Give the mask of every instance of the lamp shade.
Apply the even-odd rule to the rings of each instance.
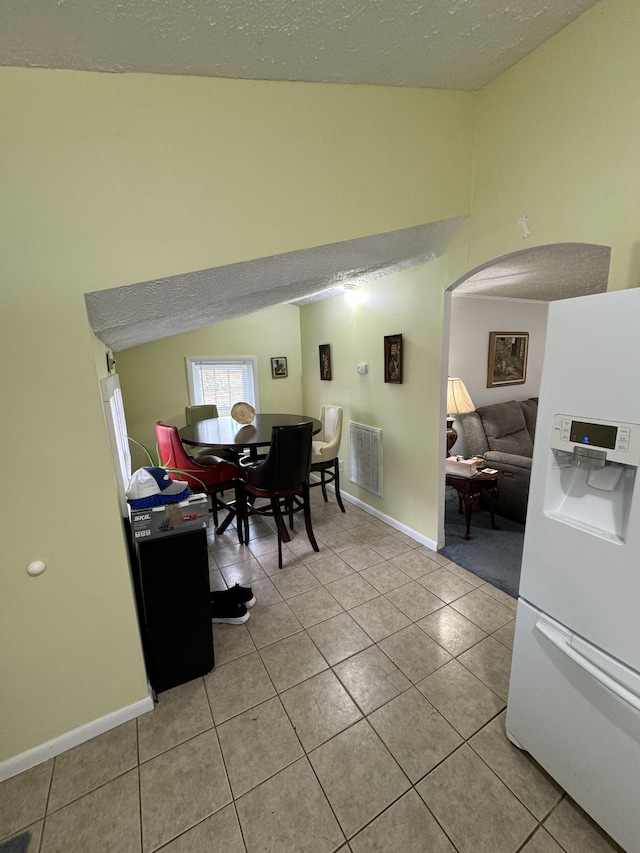
[[[448,378],[447,397],[447,414],[454,414],[475,411],[475,406],[466,388],[464,382],[459,378],[455,377],[453,378]]]

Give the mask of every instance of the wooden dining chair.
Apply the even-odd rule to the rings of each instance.
[[[339,461],[338,457],[341,441],[343,417],[343,408],[332,405],[321,405],[321,419],[322,427],[320,433],[315,436],[312,443],[311,473],[319,474],[320,479],[310,481],[310,486],[321,486],[324,501],[328,502],[326,484],[333,483],[337,503],[344,514],[345,510],[340,494]]]
[[[273,426],[270,450],[265,458],[256,462],[249,457],[240,459],[240,478],[236,482],[236,504],[238,515],[237,525],[239,540],[242,544],[249,544],[249,515],[273,517],[276,526],[278,542],[278,566],[282,569],[282,542],[290,542],[290,537],[285,521],[288,517],[290,529],[293,529],[294,513],[303,512],[307,536],[314,551],[319,551],[311,523],[309,492],[309,478],[311,458],[312,422],[288,426]],[[266,504],[258,503],[259,500],[267,500]]]
[[[186,481],[193,492],[200,493],[204,492],[211,497],[212,509],[216,533],[223,533],[236,515],[235,501],[227,502],[220,497],[226,490],[235,493],[235,480],[238,476],[238,466],[230,463],[216,455],[200,456],[196,459],[188,455],[181,441],[178,428],[159,421],[155,425],[156,434],[161,463],[167,470],[172,479]],[[225,509],[228,514],[222,523],[218,525],[218,512]]]

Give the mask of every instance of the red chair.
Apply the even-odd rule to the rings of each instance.
[[[198,457],[197,461],[187,453],[182,443],[177,427],[158,421],[155,426],[159,454],[162,465],[172,470],[168,472],[172,479],[187,482],[192,491],[198,493],[204,492],[211,497],[216,534],[223,533],[236,515],[235,502],[224,502],[220,496],[226,490],[235,491],[235,480],[238,476],[238,467],[214,455]],[[228,515],[219,527],[218,525],[218,509],[227,509]]]

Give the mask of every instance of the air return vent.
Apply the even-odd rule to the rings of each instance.
[[[350,481],[359,486],[377,495],[382,496],[382,430],[369,426],[349,421],[349,447]]]

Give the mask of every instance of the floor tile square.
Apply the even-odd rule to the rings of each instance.
[[[487,633],[449,606],[445,606],[415,623],[448,651],[451,655],[456,656],[472,647],[487,636]]]
[[[244,586],[250,586],[254,582],[265,578],[266,574],[263,568],[260,564],[257,559],[251,559],[221,567],[220,571],[228,587],[230,587],[237,583]]]
[[[625,853],[621,847],[614,842],[571,798],[565,797],[552,812],[544,823],[545,828],[564,850],[577,851],[589,853]]]
[[[54,765],[54,758],[49,760],[10,778],[0,782],[0,838],[4,838],[44,817],[46,808]]]
[[[258,652],[256,651],[218,667],[204,677],[205,686],[214,720],[217,725],[274,696],[276,692],[268,673]]]
[[[220,665],[254,651],[256,647],[248,631],[247,624],[235,625],[219,623],[212,624],[214,643],[214,649],[215,667]]]
[[[231,794],[215,730],[210,730],[140,765],[140,802],[142,821],[143,848],[146,853],[173,839],[231,801]],[[85,850],[97,849],[89,846]]]
[[[445,602],[449,603],[472,591],[475,587],[446,568],[442,567],[421,577],[418,582]]]
[[[283,692],[280,698],[299,738],[307,752],[334,736],[362,717],[362,714],[333,672],[327,670]]]
[[[515,619],[496,631],[490,635],[496,639],[512,651],[513,650],[515,631]]]
[[[518,798],[539,820],[543,819],[559,801],[563,794],[562,790],[526,752],[520,750],[508,740],[505,730],[505,712],[501,714],[481,729],[468,743],[474,750]]]
[[[364,570],[360,574],[364,578],[381,593],[385,593],[391,590],[408,583],[411,579],[406,573],[401,570],[390,561],[384,561]]]
[[[233,794],[236,798],[270,777],[303,755],[303,751],[279,699],[273,698],[220,725],[217,730]]]
[[[390,559],[412,550],[412,545],[408,544],[399,536],[394,533],[380,537],[382,538],[369,540],[368,545],[386,559]]]
[[[307,632],[328,662],[332,666],[341,661],[346,659],[373,644],[372,640],[369,636],[355,621],[348,613],[342,613],[323,622],[310,627]]]
[[[351,615],[373,640],[379,641],[410,624],[410,619],[390,601],[383,595],[354,608],[350,611]]]
[[[264,664],[278,692],[293,686],[327,668],[328,664],[306,632],[301,632],[261,648],[260,653]]]
[[[160,693],[153,710],[137,718],[139,761],[143,762],[162,752],[167,750],[212,727],[213,721],[202,678],[198,678],[191,681]]]
[[[255,581],[250,584],[256,601],[255,605],[251,608],[252,612],[282,601],[283,597],[274,585],[271,579],[267,577],[261,580]]]
[[[513,619],[513,611],[480,589],[477,589],[452,602],[450,606],[456,610],[483,630],[490,633],[502,627]]]
[[[40,849],[41,853],[86,853],[90,851],[117,851],[121,853],[140,853],[140,819],[138,770],[133,769],[47,816],[44,827]]]
[[[364,713],[368,714],[411,686],[411,682],[377,646],[373,646],[334,666],[334,671]]]
[[[487,637],[471,649],[458,656],[458,660],[493,691],[506,700],[508,696],[511,662],[511,651],[492,637]]]
[[[415,580],[439,568],[439,564],[434,561],[435,552],[428,552],[427,549],[412,549],[393,557],[391,562],[410,577]]]
[[[405,794],[350,841],[350,847],[353,853],[425,853],[455,853],[455,849],[416,792],[412,790]]]
[[[283,601],[251,613],[251,617],[245,624],[256,647],[260,648],[284,638],[302,630],[302,626],[286,602]]]
[[[284,599],[288,599],[296,595],[303,593],[320,585],[320,581],[301,563],[296,567],[287,569],[283,568],[280,572],[274,573],[271,577],[272,582]]]
[[[230,804],[225,807],[163,847],[161,853],[218,853],[222,851],[226,853],[246,853],[246,851],[234,806]]]
[[[508,789],[467,745],[463,745],[415,787],[441,826],[460,853],[514,853],[536,827],[536,820]]]
[[[386,593],[386,598],[389,600],[412,620],[416,621],[444,606],[444,602],[434,594],[416,581],[413,581],[396,588]]]
[[[302,625],[306,628],[326,620],[343,612],[343,608],[329,592],[323,587],[318,587],[300,595],[288,599],[289,606]]]
[[[326,585],[326,588],[337,601],[347,610],[372,599],[379,595],[378,591],[359,574],[355,573],[343,578],[331,582]]]
[[[336,554],[325,554],[319,558],[306,563],[307,567],[322,584],[326,584],[354,573],[354,569],[350,566]]]
[[[410,787],[409,781],[368,723],[364,719],[314,750],[309,756],[312,765],[343,830],[348,838],[362,828]]]
[[[411,688],[390,701],[368,716],[368,720],[411,781],[415,783],[429,772],[464,741],[453,728],[434,708],[417,689]]]
[[[270,850],[279,853],[328,853],[337,849],[344,836],[335,818],[324,794],[307,760],[303,758],[289,766],[238,799],[236,804],[247,848],[247,853],[263,853]]]
[[[385,653],[414,684],[420,681],[428,675],[451,660],[451,655],[420,628],[416,625],[409,625],[396,633],[380,641],[378,645]]]
[[[50,813],[138,765],[138,744],[136,726],[137,721],[133,720],[106,732],[61,754],[55,758],[53,776],[47,809]]]
[[[421,681],[417,686],[429,701],[466,740],[505,707],[505,700],[498,696],[461,664],[454,660]]]
[[[376,564],[379,564],[385,560],[379,553],[370,548],[366,545],[361,543],[349,549],[340,552],[341,558],[356,571],[360,572],[365,569]]]

